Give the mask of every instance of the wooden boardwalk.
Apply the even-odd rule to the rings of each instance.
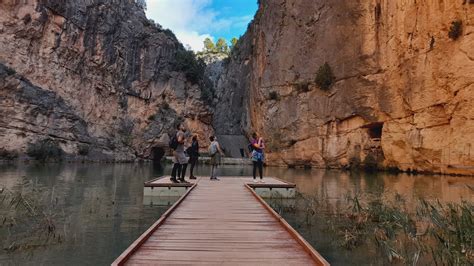
[[[326,261],[308,244],[246,184],[247,180],[242,178],[221,178],[221,181],[211,181],[206,178],[200,178],[170,210],[124,252],[112,265],[120,265],[241,265],[328,265]]]

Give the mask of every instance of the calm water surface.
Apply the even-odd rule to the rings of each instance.
[[[466,177],[431,175],[392,174],[383,172],[371,173],[327,170],[270,169],[271,174],[296,184],[298,191],[306,197],[319,199],[322,207],[316,208],[321,212],[314,215],[310,224],[306,222],[307,213],[304,208],[295,208],[288,212],[283,211],[281,215],[320,253],[333,265],[388,265],[386,257],[380,256],[375,246],[362,244],[349,250],[340,246],[334,231],[329,230],[332,226],[331,214],[343,213],[353,206],[347,201],[348,197],[359,197],[364,204],[364,199],[371,200],[380,200],[384,202],[393,202],[395,198],[401,198],[405,208],[410,212],[414,212],[421,199],[434,202],[438,201],[442,203],[459,203],[463,201],[474,202],[474,177]],[[293,205],[292,200],[270,200],[271,206]],[[420,265],[431,265],[431,263],[420,262]]]
[[[2,195],[18,195],[20,192],[44,213],[47,221],[55,225],[54,237],[46,241],[42,230],[46,230],[44,226],[40,226],[32,232],[25,232],[23,226],[27,225],[28,211],[20,211],[19,206],[10,206],[8,199],[0,202],[0,265],[108,265],[143,232],[166,211],[169,206],[151,206],[143,203],[143,182],[170,172],[170,166],[159,167],[151,164],[68,164],[28,165],[0,165],[0,189],[4,188]],[[396,194],[403,196],[409,204],[414,203],[421,197],[428,199],[438,199],[444,202],[474,201],[474,178],[380,173],[373,174],[338,171],[266,168],[265,175],[278,177],[296,183],[298,191],[306,195],[324,194],[335,209],[345,207],[347,195],[370,194],[379,197],[390,197]],[[377,260],[368,257],[362,249],[358,258],[353,258],[353,254],[336,249],[330,244],[332,237],[317,224],[310,227],[302,225],[302,213],[283,215],[309,242],[333,264],[378,264]],[[227,166],[220,169],[222,175],[238,176],[251,174],[251,169],[247,166]],[[30,236],[32,244],[10,251],[5,250],[18,243],[28,243]],[[195,173],[199,175],[206,175],[210,172],[208,166],[201,166]]]

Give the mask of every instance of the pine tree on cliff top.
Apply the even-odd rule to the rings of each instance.
[[[204,52],[208,53],[212,53],[216,52],[216,48],[213,42],[210,38],[206,38],[204,41]]]
[[[225,39],[223,38],[219,38],[216,44],[217,51],[221,53],[227,53],[225,54],[229,53],[229,48]]]

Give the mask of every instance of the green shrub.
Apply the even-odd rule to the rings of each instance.
[[[172,38],[176,39],[176,37],[174,33],[169,29],[164,29],[163,32],[164,34]]]
[[[78,144],[78,154],[82,156],[87,156],[89,154],[90,150],[90,149],[89,145],[84,144],[80,144],[79,146]]]
[[[3,148],[0,148],[0,160],[13,160],[17,158],[18,158],[18,153],[14,151],[10,151]]]
[[[308,81],[302,81],[298,83],[295,86],[298,92],[301,93],[308,92],[310,90],[309,85],[310,85]]]
[[[331,87],[335,80],[332,70],[328,63],[327,62],[319,68],[315,79],[316,84],[323,90],[327,90]]]
[[[200,83],[201,91],[201,100],[210,105],[211,105],[215,96],[214,86],[213,85],[211,81],[208,77],[204,77],[204,78],[201,84]]]
[[[450,38],[453,40],[457,40],[462,34],[462,21],[460,20],[456,20],[451,23],[451,25],[450,29],[448,33],[449,38]]]
[[[204,76],[205,66],[204,62],[200,59],[197,59],[195,55],[192,51],[184,50],[178,50],[176,54],[174,66],[173,67],[175,71],[183,72],[189,81],[194,84],[199,84],[202,80]]]
[[[269,94],[270,101],[271,100],[279,100],[279,94],[275,91],[271,91]]]
[[[61,160],[62,156],[63,156],[64,152],[59,146],[57,142],[50,139],[45,139],[47,140],[37,141],[38,142],[28,144],[27,151],[28,156],[32,157],[33,159],[41,161],[56,160]]]

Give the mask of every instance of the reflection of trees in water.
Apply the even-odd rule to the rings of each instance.
[[[459,203],[443,203],[436,201],[417,200],[416,204],[409,203],[399,194],[394,193],[390,198],[387,193],[377,195],[373,194],[349,193],[345,201],[345,206],[336,205],[329,199],[327,191],[319,191],[311,195],[298,194],[295,200],[288,201],[281,199],[274,199],[270,200],[271,205],[316,247],[325,250],[335,249],[351,258],[358,258],[359,263],[373,263],[374,256],[382,259],[381,263],[392,263],[410,265],[435,263],[439,265],[472,265],[474,261],[474,203],[463,201]],[[342,263],[337,257],[334,262]],[[333,240],[324,242],[325,238]]]

